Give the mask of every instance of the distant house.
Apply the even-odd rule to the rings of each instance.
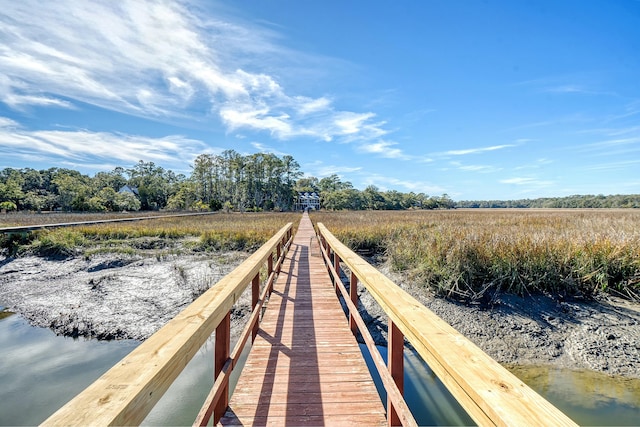
[[[298,195],[294,203],[294,210],[298,211],[311,210],[320,210],[320,196],[315,192],[298,192]]]
[[[137,188],[136,187],[132,187],[128,185],[125,185],[119,189],[118,193],[130,193],[136,196],[137,197],[139,197],[139,193]]]

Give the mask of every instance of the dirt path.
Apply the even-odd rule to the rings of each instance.
[[[34,325],[51,328],[58,334],[106,339],[121,338],[146,339],[180,311],[198,295],[221,278],[248,256],[243,253],[157,257],[131,257],[111,255],[54,260],[32,257],[0,259],[0,304],[20,314]],[[520,298],[503,294],[490,309],[460,304],[431,296],[429,292],[405,282],[400,276],[393,275],[381,268],[384,273],[501,363],[528,365],[550,365],[579,369],[589,369],[615,375],[640,378],[640,305],[617,299],[605,299],[598,301],[556,301],[546,297]],[[365,292],[361,297],[367,319],[379,343],[384,344],[386,335],[386,317]],[[233,313],[232,327],[237,331],[243,327],[242,319],[249,311],[249,296],[244,295]]]

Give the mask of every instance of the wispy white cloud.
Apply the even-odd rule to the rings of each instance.
[[[528,164],[523,165],[514,167],[513,169],[515,170],[534,169],[539,169],[544,166],[550,164],[554,163],[554,160],[547,158],[539,158],[534,161]]]
[[[640,136],[635,137],[619,138],[606,140],[579,146],[569,147],[573,152],[587,153],[591,156],[594,156],[600,158],[604,156],[610,157],[613,156],[622,156],[640,152]]]
[[[303,169],[312,176],[320,178],[326,177],[335,174],[342,178],[344,174],[354,173],[362,170],[362,167],[356,166],[350,166],[328,165],[322,161],[318,160],[317,161],[303,165]]]
[[[544,89],[545,92],[558,93],[584,93],[585,89],[582,87],[578,85],[572,84],[567,84],[563,85],[556,86],[550,87],[548,87]]]
[[[493,151],[500,150],[517,146],[514,144],[505,144],[501,145],[497,145],[485,147],[472,148],[468,149],[450,150],[437,154],[445,156],[459,156],[471,154],[476,154],[480,153]]]
[[[532,177],[516,177],[500,180],[499,182],[503,184],[508,184],[522,186],[544,187],[548,187],[554,185],[554,182],[549,180],[542,180]]]
[[[78,101],[128,114],[160,120],[171,118],[204,121],[216,117],[231,131],[243,129],[269,133],[278,140],[304,136],[327,141],[336,140],[346,142],[378,138],[387,133],[384,121],[376,120],[373,112],[343,111],[335,107],[331,98],[326,96],[316,98],[290,93],[284,88],[278,76],[254,70],[271,70],[288,61],[295,63],[305,53],[291,51],[277,43],[278,35],[271,29],[229,18],[216,12],[213,5],[181,0],[136,0],[79,2],[71,0],[41,3],[35,0],[3,3],[0,16],[0,101],[15,109],[22,109],[28,106],[70,108]],[[214,15],[208,14],[198,13],[207,6]],[[320,59],[307,61],[315,66]]]
[[[460,170],[472,172],[487,173],[497,172],[502,170],[502,168],[488,165],[463,165],[459,166]]]
[[[398,144],[397,142],[380,140],[376,142],[366,143],[360,145],[359,150],[365,153],[379,154],[381,157],[395,159],[408,160],[412,158],[411,156],[405,154],[401,149],[396,147]]]
[[[577,131],[578,134],[598,134],[612,137],[630,134],[640,134],[640,126],[628,126],[616,128],[614,127],[602,128],[598,128],[582,130]]]
[[[635,169],[636,171],[640,163],[640,159],[631,159],[629,160],[625,160],[603,163],[598,164],[594,165],[586,166],[582,169],[586,171],[618,171],[630,169]]]
[[[158,162],[165,166],[185,170],[199,153],[212,151],[203,142],[178,135],[172,135],[161,138],[156,138],[118,133],[100,132],[93,132],[85,130],[68,131],[50,130],[40,130],[34,131],[21,128],[16,122],[0,116],[0,150],[5,158],[45,160],[52,164],[63,163],[73,165],[86,165],[94,163],[126,165],[135,163],[140,160]]]
[[[270,153],[278,156],[282,156],[289,155],[289,153],[286,153],[265,144],[258,142],[253,141],[255,142],[251,142],[251,146],[252,146],[260,152],[263,153]]]
[[[615,92],[595,90],[582,85],[576,84],[561,84],[561,85],[545,87],[542,91],[544,92],[562,94],[574,94],[589,95],[610,96],[614,96],[618,95]]]
[[[318,112],[326,111],[331,108],[331,102],[328,98],[324,97],[319,98],[315,99],[304,97],[296,97],[295,99],[299,102],[298,111],[299,115],[306,115]]]
[[[3,117],[0,116],[0,129],[3,128],[12,128],[19,127],[19,124],[15,121],[9,118]]]
[[[447,192],[444,188],[438,185],[426,181],[412,180],[404,180],[392,177],[385,176],[378,174],[368,174],[363,179],[363,181],[366,186],[373,185],[384,191],[391,189],[403,189],[407,191],[418,193],[425,193],[430,195],[437,194],[441,194]]]

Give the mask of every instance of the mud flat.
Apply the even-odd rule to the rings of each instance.
[[[198,296],[242,262],[248,255],[242,252],[230,252],[213,255],[190,255],[153,257],[112,255],[97,255],[90,258],[78,257],[55,260],[32,256],[0,260],[0,305],[21,315],[33,325],[50,328],[59,335],[104,339],[146,339],[182,310]],[[241,317],[247,311],[251,299],[243,298],[234,313],[234,318]]]
[[[378,266],[383,273],[500,363],[512,365],[547,365],[561,368],[584,369],[631,378],[640,378],[640,304],[617,298],[603,295],[595,300],[558,300],[545,295],[522,297],[505,294],[499,295],[491,306],[471,305],[434,297],[430,291],[404,280],[401,275],[391,273],[385,266]],[[359,289],[365,317],[371,326],[374,337],[379,344],[386,345],[386,317],[369,294]]]

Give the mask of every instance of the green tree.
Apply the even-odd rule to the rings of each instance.
[[[8,211],[8,212],[17,210],[17,208],[16,204],[10,201],[2,201],[4,202],[0,202],[0,211]]]
[[[141,202],[134,194],[130,193],[116,193],[114,197],[113,204],[113,209],[116,211],[136,211],[140,210],[141,206]]]
[[[165,207],[171,194],[172,186],[175,180],[175,174],[170,171],[166,171],[161,167],[157,166],[152,162],[145,162],[141,160],[132,168],[127,171],[130,176],[129,185],[136,187],[138,189],[142,210],[157,210]]]
[[[361,194],[363,207],[364,209],[373,210],[380,210],[385,208],[385,200],[383,196],[377,187],[373,185],[369,185]]]
[[[22,190],[24,179],[18,170],[10,168],[5,168],[0,173],[0,202],[12,202],[18,207],[20,207],[21,202],[25,195]]]
[[[88,210],[87,202],[91,195],[91,188],[89,184],[89,178],[76,171],[61,170],[56,175],[52,182],[57,188],[59,203],[63,210]]]

